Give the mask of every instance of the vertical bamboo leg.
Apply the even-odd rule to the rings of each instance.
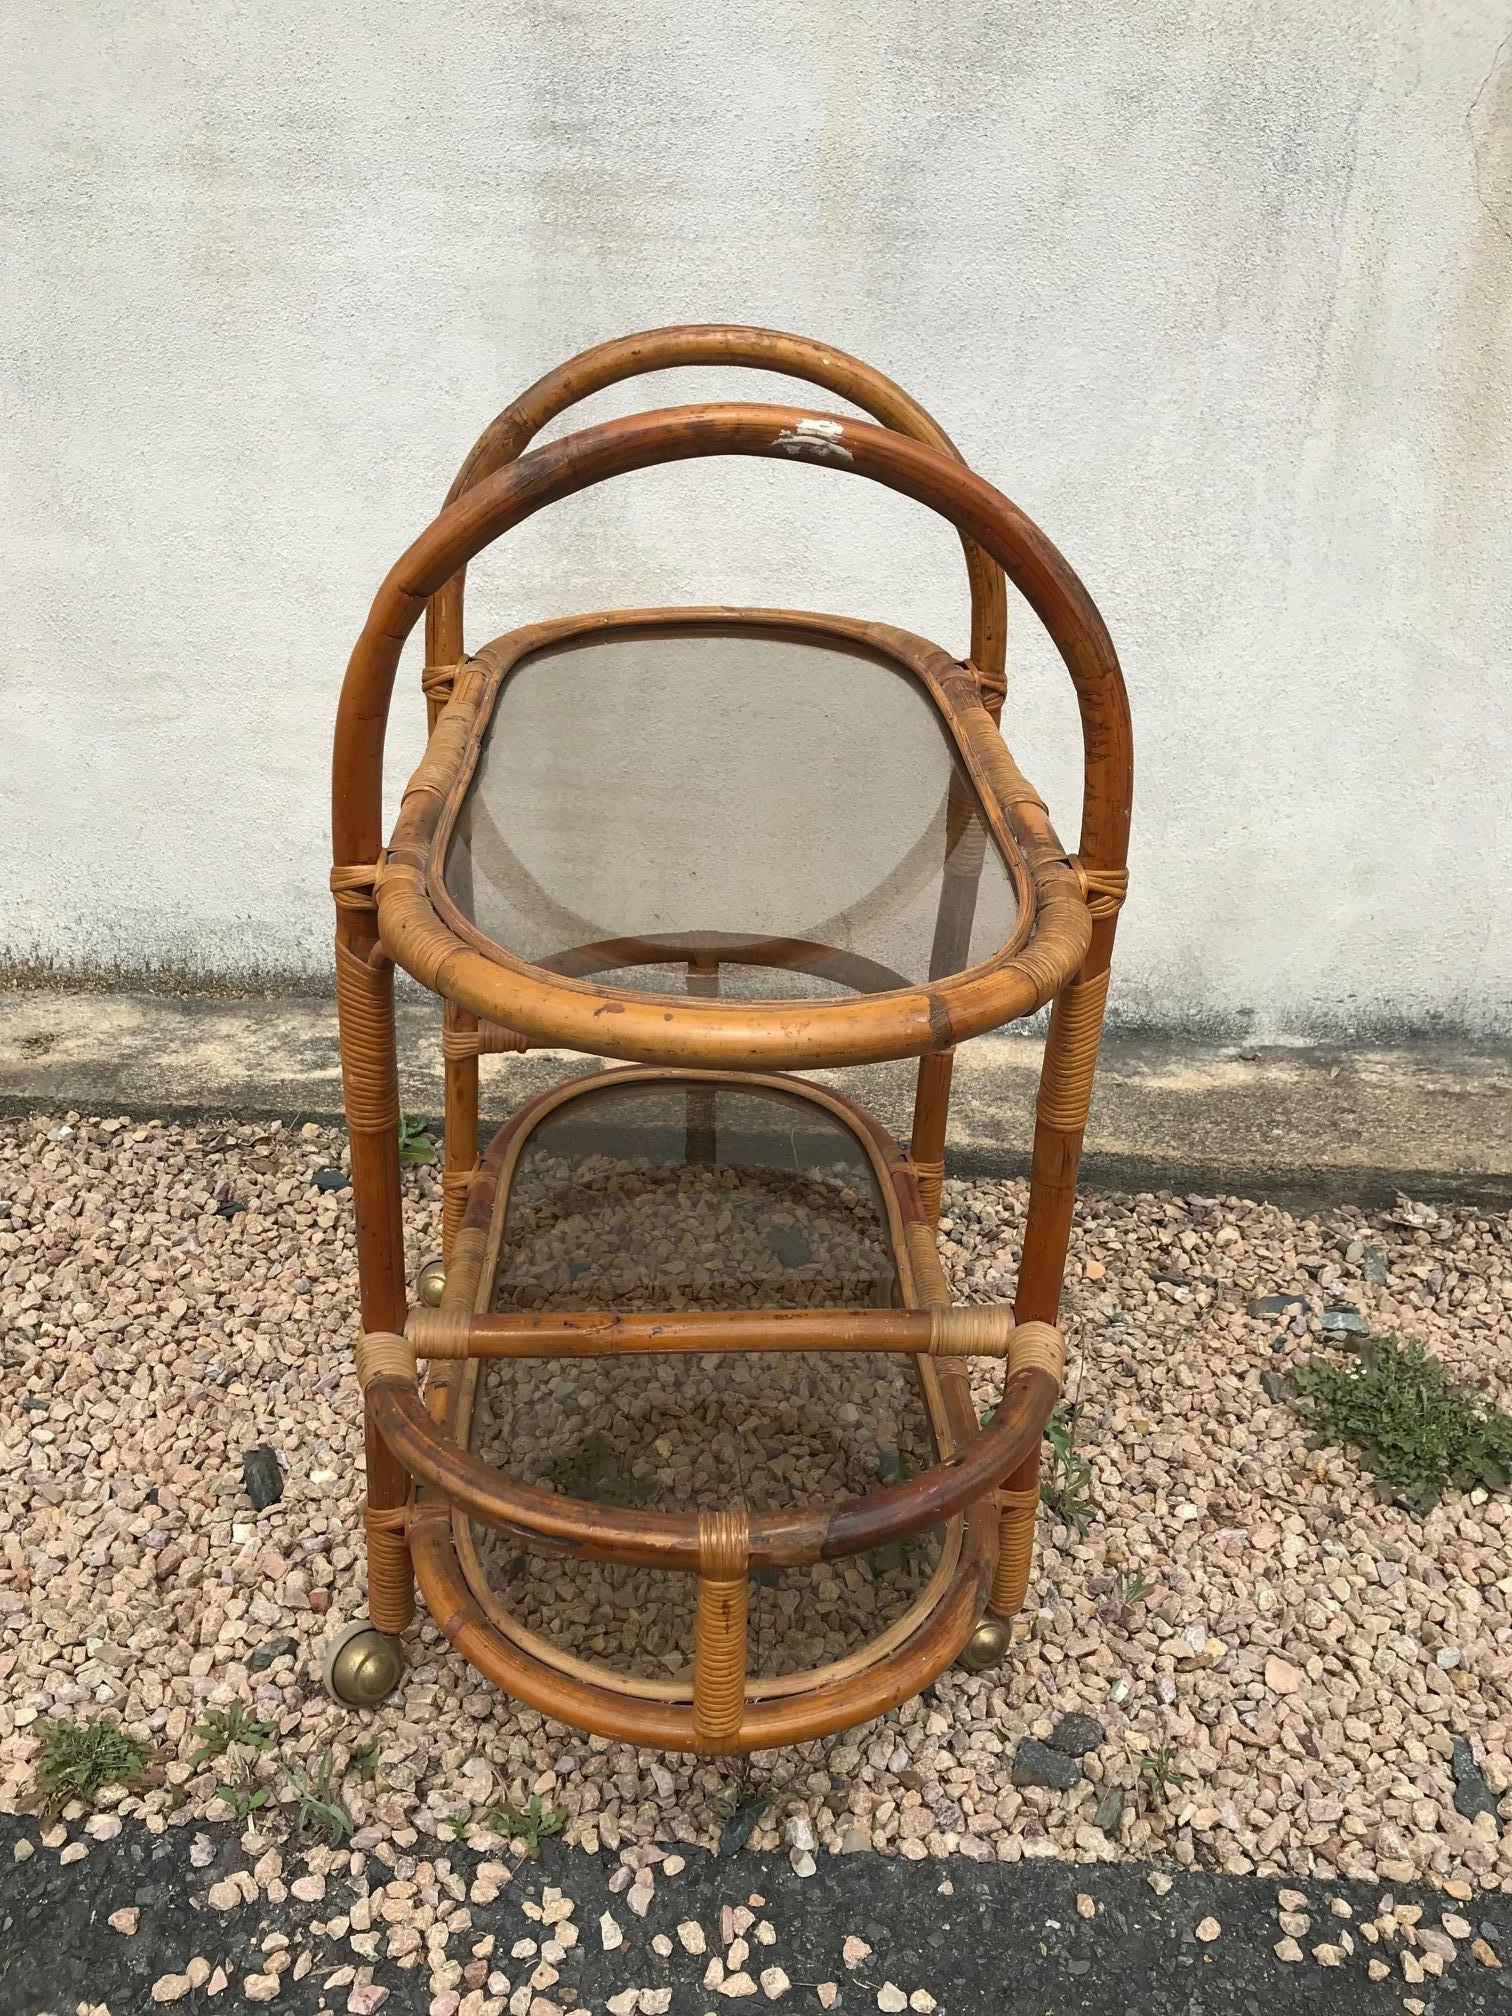
[[[452,1056],[443,1038],[445,1093],[443,1191],[443,1258],[449,1260],[465,1208],[469,1181],[476,1166],[478,1154],[479,1089],[479,1059],[477,1055]],[[476,1034],[478,1026],[477,1018],[447,1001],[443,1010],[443,1034]]]
[[[704,1754],[724,1753],[737,1748],[745,1701],[749,1585],[747,1573],[748,1519],[743,1510],[700,1514],[700,1558],[695,1635],[692,1718],[695,1735]]]
[[[953,1051],[947,1050],[922,1058],[919,1067],[908,1155],[919,1186],[921,1197],[931,1224],[938,1220],[943,1186],[945,1142],[953,1068]]]
[[[686,1091],[685,1156],[690,1166],[710,1167],[717,1159],[716,1094],[713,1086],[694,1084]],[[698,953],[689,961],[685,989],[690,996],[713,997],[719,994],[719,969],[717,960],[709,953]]]
[[[379,946],[371,871],[337,869],[331,881],[337,902],[336,967],[339,1031],[355,1212],[363,1332],[403,1333],[407,1304],[398,1140],[399,1113],[392,968]],[[413,1574],[403,1523],[411,1484],[407,1473],[377,1431],[365,1407],[365,1426],[370,1617],[379,1630],[398,1634],[414,1616]]]
[[[959,971],[967,964],[986,841],[985,830],[970,790],[959,776],[953,776],[946,796],[945,855],[928,972],[933,980]],[[923,1057],[919,1068],[909,1154],[931,1222],[938,1219],[943,1184],[945,1144],[953,1069],[953,1052],[947,1051]]]
[[[1037,1107],[1029,1205],[1015,1305],[1015,1320],[1056,1323],[1076,1193],[1077,1173],[1090,1102],[1109,976],[1111,926],[1094,945],[1079,977],[1065,988],[1052,1007]],[[1039,1448],[1007,1480],[999,1495],[999,1554],[989,1605],[997,1615],[1009,1619],[1021,1608],[1027,1592],[1039,1495]]]

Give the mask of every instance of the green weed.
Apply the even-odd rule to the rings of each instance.
[[[594,1429],[586,1435],[575,1452],[552,1452],[548,1474],[553,1488],[565,1495],[585,1499],[598,1504],[624,1506],[643,1502],[651,1488],[647,1482],[637,1479],[626,1470],[619,1454],[600,1431]]]
[[[270,1796],[270,1787],[255,1780],[250,1767],[244,1767],[240,1775],[234,1780],[216,1785],[217,1796],[230,1806],[238,1824],[244,1824],[256,1812],[268,1804]]]
[[[243,1704],[237,1703],[226,1709],[210,1709],[197,1727],[195,1733],[202,1740],[188,1761],[192,1767],[220,1758],[234,1745],[261,1750],[271,1747],[275,1733],[274,1726],[254,1718]]]
[[[101,1716],[82,1722],[48,1719],[37,1725],[41,1748],[35,1764],[34,1801],[44,1813],[54,1813],[75,1799],[91,1806],[102,1788],[116,1783],[130,1788],[140,1783],[147,1766],[149,1751],[109,1718]]]
[[[334,1784],[334,1758],[330,1749],[325,1749],[318,1760],[313,1779],[294,1767],[284,1766],[284,1776],[297,1801],[293,1824],[295,1835],[301,1836],[317,1831],[324,1831],[328,1844],[335,1847],[352,1835],[355,1825]]]
[[[1135,1606],[1148,1591],[1150,1585],[1143,1570],[1119,1571],[1114,1576],[1114,1597],[1119,1607],[1126,1610]]]
[[[401,1114],[398,1129],[398,1152],[400,1163],[406,1166],[429,1165],[435,1161],[436,1148],[425,1121],[408,1115]]]
[[[1344,1366],[1320,1359],[1297,1369],[1295,1407],[1319,1442],[1355,1446],[1364,1464],[1397,1501],[1421,1517],[1433,1508],[1447,1489],[1502,1488],[1512,1482],[1512,1415],[1488,1405],[1478,1392],[1455,1383],[1445,1367],[1418,1343],[1386,1337],[1374,1340]]]
[[[1151,1800],[1163,1804],[1170,1790],[1184,1788],[1187,1776],[1176,1766],[1174,1748],[1167,1744],[1142,1757],[1139,1767],[1139,1780],[1141,1788]]]
[[[1041,1501],[1061,1522],[1080,1536],[1089,1531],[1095,1512],[1091,1494],[1092,1468],[1074,1448],[1075,1411],[1062,1402],[1057,1402],[1047,1422],[1044,1439],[1048,1452],[1048,1462],[1041,1479]]]
[[[565,1823],[566,1815],[561,1809],[544,1807],[540,1795],[532,1795],[524,1807],[506,1805],[492,1809],[484,1818],[484,1824],[511,1839],[523,1839],[528,1855],[537,1855],[542,1838],[559,1833]]]

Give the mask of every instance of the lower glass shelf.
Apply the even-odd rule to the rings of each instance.
[[[479,1168],[493,1201],[478,1309],[511,1312],[921,1307],[939,1284],[919,1284],[906,1230],[920,1209],[907,1159],[862,1109],[799,1080],[681,1074],[641,1068],[593,1074],[543,1096],[501,1128]],[[975,1429],[966,1377],[955,1363],[878,1351],[499,1358],[432,1365],[428,1402],[455,1440],[514,1479],[585,1503],[693,1514],[841,1503],[918,1475],[949,1456]],[[861,1675],[905,1645],[939,1671],[980,1615],[986,1524],[968,1515],[856,1554],[752,1576],[747,1645],[747,1699],[794,1703]],[[579,1557],[520,1532],[493,1530],[453,1512],[448,1563],[505,1655],[611,1695],[679,1705],[691,1701],[696,1581],[684,1573]]]

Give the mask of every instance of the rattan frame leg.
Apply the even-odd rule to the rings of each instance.
[[[462,1055],[457,1037],[476,1037],[479,1019],[448,1001],[443,1006],[444,1129],[442,1189],[443,1193],[443,1259],[449,1259],[466,1206],[468,1187],[478,1160],[479,1099],[479,1058],[476,1052]]]
[[[719,1754],[738,1749],[745,1704],[749,1583],[747,1571],[748,1521],[744,1512],[727,1511],[702,1515],[699,1526],[700,1569],[697,1582],[692,1717],[694,1735],[705,1754]]]
[[[1113,918],[1110,914],[1096,927],[1092,948],[1080,974],[1053,1002],[1038,1094],[1029,1202],[1015,1308],[1017,1322],[1057,1322],[1084,1134],[1090,1105],[1109,979]],[[999,1490],[999,1551],[990,1600],[991,1611],[1005,1620],[1014,1617],[1023,1605],[1028,1587],[1039,1498],[1040,1451],[1037,1447]]]
[[[362,1321],[365,1332],[402,1332],[407,1308],[398,1136],[399,1105],[393,1000],[393,970],[378,941],[373,868],[333,869],[331,884],[337,907],[335,951],[340,1050],[354,1197]],[[369,1582],[369,1613],[377,1629],[397,1635],[414,1617],[414,1577],[404,1524],[410,1493],[410,1476],[381,1436],[365,1400],[366,1499],[365,1504]]]

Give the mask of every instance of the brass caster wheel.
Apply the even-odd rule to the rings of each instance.
[[[327,1694],[338,1703],[349,1708],[370,1708],[384,1700],[397,1685],[403,1673],[403,1656],[398,1639],[380,1632],[366,1620],[356,1620],[328,1640],[323,1659],[322,1677]]]
[[[431,1308],[440,1307],[446,1279],[445,1263],[439,1258],[431,1258],[424,1262],[417,1271],[415,1282],[416,1300],[420,1305]]]
[[[970,1672],[982,1672],[1000,1663],[1010,1643],[1010,1628],[1006,1623],[994,1617],[986,1616],[978,1623],[959,1655],[959,1663]]]

